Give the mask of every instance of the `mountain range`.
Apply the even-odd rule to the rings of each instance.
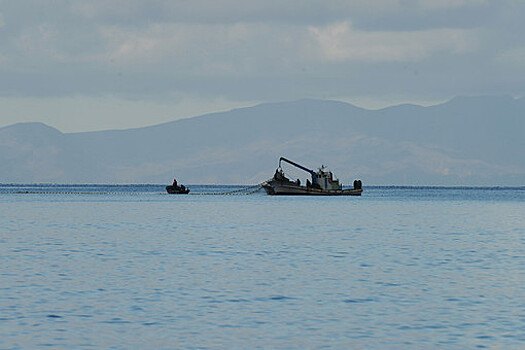
[[[457,97],[445,103],[427,107],[405,104],[377,110],[368,110],[340,101],[307,99],[289,102],[269,103],[217,113],[213,113],[142,128],[75,133],[65,133],[41,123],[20,123],[0,128],[0,183],[168,183],[175,177],[183,184],[251,184],[260,182],[272,176],[282,155],[314,170],[323,163],[346,185],[359,177],[365,185],[521,186],[525,184],[525,98],[518,99],[508,96],[479,97]],[[284,169],[292,177],[306,178],[307,174],[292,166]]]

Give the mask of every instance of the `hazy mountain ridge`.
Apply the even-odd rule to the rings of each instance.
[[[195,117],[143,128],[66,134],[40,123],[15,124],[0,129],[0,182],[113,183],[167,183],[174,175],[186,183],[255,183],[272,176],[280,156],[286,156],[312,169],[324,163],[346,184],[358,177],[369,184],[458,185],[523,185],[525,181],[525,157],[521,156],[525,145],[522,135],[525,130],[525,98],[499,97],[457,97],[446,103],[434,106],[399,105],[379,110],[366,110],[340,101],[308,100],[265,104]],[[287,169],[292,175],[305,176],[292,169]]]

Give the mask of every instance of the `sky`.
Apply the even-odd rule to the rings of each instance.
[[[183,118],[262,103],[310,98],[339,100],[372,109],[403,103],[427,105],[439,103],[458,95],[501,95],[525,97],[525,0],[520,0],[222,0],[0,0],[0,127],[20,122],[39,121],[67,132],[131,128],[157,124]]]

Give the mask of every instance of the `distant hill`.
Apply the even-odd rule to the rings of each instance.
[[[22,123],[0,128],[0,183],[168,183],[175,176],[184,183],[253,184],[271,177],[281,155],[312,168],[325,164],[347,185],[359,177],[365,184],[422,185],[502,185],[519,186],[525,184],[525,98],[499,97],[457,97],[446,103],[429,107],[401,105],[378,110],[367,110],[339,101],[309,100],[265,104],[195,117],[143,128],[66,134],[40,123]],[[296,169],[286,168],[291,177],[307,176]]]

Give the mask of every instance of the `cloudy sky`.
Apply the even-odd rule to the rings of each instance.
[[[229,0],[69,0],[0,0],[0,127],[22,121],[40,121],[66,132],[138,127],[263,102],[285,101],[306,98],[337,99],[372,109],[407,102],[427,105],[443,101],[457,95],[494,95],[507,94],[523,98],[525,91],[525,0]]]

